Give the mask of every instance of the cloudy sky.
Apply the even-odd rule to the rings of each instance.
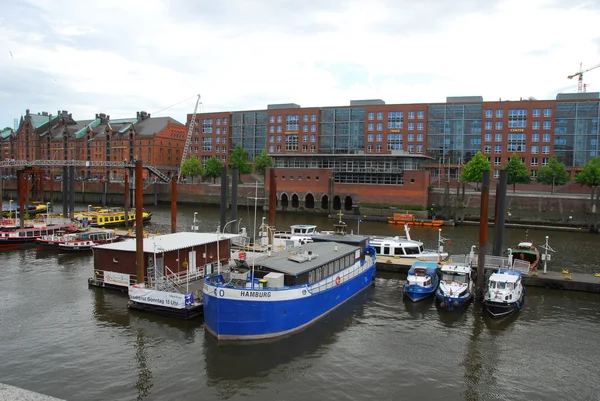
[[[29,108],[34,112],[68,110],[77,119],[93,118],[94,113],[105,112],[113,118],[133,117],[138,109],[153,113],[179,102],[183,102],[159,113],[184,121],[186,113],[193,112],[195,94],[201,93],[204,111],[262,109],[269,103],[295,102],[303,106],[346,105],[350,99],[382,98],[388,103],[443,102],[447,96],[482,95],[485,100],[517,99],[521,97],[554,98],[557,92],[576,92],[577,82],[566,77],[578,71],[580,61],[585,68],[600,63],[600,0],[269,0],[17,0],[0,0],[0,127],[9,126]],[[600,68],[583,75],[589,91],[600,91]]]

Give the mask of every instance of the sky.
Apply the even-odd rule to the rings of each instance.
[[[304,107],[347,105],[354,99],[383,99],[387,104],[444,102],[447,96],[483,96],[484,100],[554,99],[557,93],[577,91],[577,81],[566,76],[600,63],[600,1],[596,0],[275,0],[85,0],[0,0],[0,127],[11,126],[28,108],[32,112],[68,110],[76,120],[93,119],[96,113],[105,113],[114,118],[134,117],[141,110],[160,116],[170,116],[182,122],[193,111],[198,93],[202,96],[201,112],[264,109],[271,103],[295,103]],[[589,91],[600,91],[600,67],[583,75]]]

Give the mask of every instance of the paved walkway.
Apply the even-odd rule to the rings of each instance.
[[[0,383],[0,400],[5,401],[65,401],[60,399],[53,397],[37,393],[27,390],[15,387]]]

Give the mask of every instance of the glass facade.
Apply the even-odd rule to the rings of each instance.
[[[319,147],[320,153],[337,154],[348,154],[360,152],[364,152],[364,133],[366,112],[364,108],[337,108],[322,110],[321,115],[319,142]]]
[[[600,101],[594,101],[592,102],[557,102],[556,106],[555,123],[554,148],[554,154],[560,162],[564,163],[566,167],[582,167],[592,158],[600,155],[599,149],[600,131]]]
[[[479,104],[466,104],[464,105],[429,105],[428,112],[427,153],[437,161],[441,160],[442,164],[460,164],[468,162],[477,152],[481,151],[483,105]]]
[[[253,161],[262,151],[266,149],[267,135],[267,114],[265,110],[260,112],[246,112],[232,113],[231,122],[231,139],[230,154],[240,144],[248,153],[248,157],[249,161]]]
[[[352,155],[331,157],[331,155],[316,154],[308,156],[292,156],[274,155],[275,166],[281,168],[292,168],[300,170],[313,168],[326,169],[333,169],[334,182],[340,183],[391,185],[404,185],[404,171],[424,169],[424,164],[431,161],[426,157],[413,157],[389,155]]]

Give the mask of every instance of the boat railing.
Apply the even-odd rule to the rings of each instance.
[[[308,290],[311,294],[315,294],[333,288],[339,284],[336,284],[337,277],[339,277],[341,282],[347,281],[357,276],[362,273],[370,267],[375,262],[372,256],[367,255],[364,260],[362,260],[350,267],[345,269],[342,271],[330,276],[325,279],[313,284],[308,286]]]
[[[104,279],[104,272],[106,271],[102,270],[94,269],[94,275],[93,280],[97,283],[106,283]],[[137,280],[137,275],[134,275],[130,274],[129,277],[129,286],[133,286],[134,285],[139,284]],[[107,284],[115,284],[110,282]],[[111,273],[113,272],[108,271]]]
[[[197,267],[196,271],[190,272],[186,270],[174,272],[165,265],[163,274],[155,270],[155,277],[148,280],[148,285],[157,287],[161,290],[173,291],[180,292],[177,287],[190,282],[198,280],[204,277],[205,269],[204,267]]]
[[[485,255],[485,264],[484,269],[489,270],[510,269],[517,270],[524,274],[528,274],[530,271],[530,263],[519,259],[514,259],[511,266],[510,258],[501,256],[489,255]],[[461,254],[459,255],[451,255],[448,259],[446,263],[462,265],[469,265],[473,268],[478,268],[478,259],[477,255],[467,254]]]

